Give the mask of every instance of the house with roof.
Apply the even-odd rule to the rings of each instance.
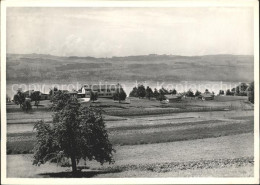
[[[205,93],[198,95],[197,98],[203,100],[213,100],[214,98],[214,94],[212,93]]]
[[[98,94],[98,97],[105,98],[113,98],[113,96],[116,92],[118,89],[120,92],[121,88],[123,90],[122,86],[119,84],[113,84],[107,85],[98,84],[94,85],[86,85],[82,86],[78,93],[77,92],[78,97],[83,98],[89,98],[91,93],[91,91]]]
[[[25,91],[24,94],[26,98],[30,98],[32,93],[37,92],[39,92],[40,98],[42,100],[49,100],[50,99],[49,94],[46,94],[39,91],[29,90],[27,91]]]
[[[165,95],[166,101],[167,99],[169,103],[172,103],[181,101],[182,95],[178,94],[172,95],[174,94],[169,94],[171,95]]]

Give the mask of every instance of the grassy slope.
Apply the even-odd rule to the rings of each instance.
[[[166,124],[161,127],[158,125],[126,127],[111,128],[107,131],[109,131],[109,137],[111,141],[114,145],[134,145],[156,143],[172,142],[177,141],[190,140],[206,138],[218,137],[237,134],[253,132],[253,117],[249,117],[248,120],[236,121],[220,121],[216,120],[210,121],[202,121],[193,123],[189,122],[185,122],[177,124]],[[8,153],[27,153],[31,151],[33,147],[35,139],[33,133],[20,133],[16,134],[8,134],[7,149]]]
[[[252,161],[253,151],[253,134],[249,133],[250,134],[244,134],[214,138],[185,141],[165,143],[128,146],[116,146],[117,151],[114,156],[116,163],[112,165],[105,164],[102,168],[107,170],[109,169],[113,170],[118,169],[124,172],[119,173],[94,174],[95,177],[141,177],[150,176],[157,174],[158,177],[163,176],[167,177],[174,176],[185,176],[189,177],[200,176],[204,177],[215,176],[252,176],[252,163],[244,162],[235,162],[234,165],[230,165],[229,159],[235,159],[239,161],[247,161],[248,159]],[[8,177],[42,177],[38,174],[45,173],[53,173],[67,170],[68,168],[57,167],[56,165],[48,163],[40,167],[32,166],[32,155],[7,155],[7,173]],[[189,169],[185,167],[198,162],[203,163],[200,169]],[[93,161],[86,164],[93,169],[96,169],[102,167],[97,163]],[[215,163],[217,159],[222,159],[225,168],[221,168],[221,163]],[[160,171],[155,173],[149,169],[163,169]],[[208,168],[213,164],[215,164],[212,168]],[[135,168],[135,170],[131,172],[131,168]],[[177,162],[179,164],[173,165]]]

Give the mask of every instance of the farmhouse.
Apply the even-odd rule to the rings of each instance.
[[[90,96],[91,91],[98,94],[98,97],[105,98],[112,98],[116,90],[123,90],[121,85],[119,84],[115,84],[105,85],[98,84],[94,85],[84,85],[78,92],[78,97],[85,98],[89,98]]]
[[[32,93],[35,92],[39,92],[40,98],[42,100],[49,100],[50,98],[48,94],[42,93],[39,91],[29,90],[24,92],[26,98],[30,98]]]
[[[166,99],[170,102],[169,103],[177,102],[181,100],[182,96],[180,95],[165,95]]]
[[[201,95],[197,96],[198,99],[207,100],[213,100],[214,98],[214,94],[210,93],[202,93],[204,94],[199,94]]]

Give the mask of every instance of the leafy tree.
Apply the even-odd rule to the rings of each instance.
[[[248,100],[252,103],[254,103],[254,82],[253,82],[251,83],[250,84],[248,90]]]
[[[90,94],[90,100],[93,102],[97,100],[98,96],[99,95],[95,92],[91,91]]]
[[[129,96],[132,97],[138,97],[138,91],[137,87],[134,87],[132,91],[130,92]]]
[[[233,96],[235,94],[229,90],[231,89],[227,89],[226,94],[228,96]]]
[[[156,88],[155,87],[153,94],[153,96],[157,99],[160,94]]]
[[[240,93],[240,87],[238,85],[235,89],[235,95],[239,95]]]
[[[199,96],[201,93],[201,92],[197,90],[195,93],[195,96]]]
[[[50,99],[51,103],[52,101],[52,99],[55,94],[59,91],[57,87],[52,88],[54,89],[50,89],[49,93]]]
[[[192,90],[190,89],[189,89],[186,94],[187,97],[194,97],[194,94]]]
[[[165,94],[166,93],[163,88],[159,90],[159,95],[157,96],[157,100],[162,101],[166,99]]]
[[[32,110],[31,102],[29,100],[25,100],[22,105],[22,109],[26,112],[30,112],[28,111]]]
[[[30,97],[32,101],[35,101],[35,105],[37,106],[37,109],[41,99],[40,92],[38,91],[34,91],[31,95]]]
[[[248,86],[246,83],[241,83],[240,86],[240,90],[243,92],[247,90]]]
[[[55,111],[59,111],[63,109],[69,100],[70,99],[70,95],[62,92],[62,91],[59,90],[57,91],[53,94],[52,101],[51,110],[57,112]]]
[[[36,144],[34,148],[34,159],[33,164],[38,165],[43,164],[48,161],[57,162],[58,164],[61,159],[66,159],[70,158],[72,167],[72,172],[77,173],[77,164],[80,159],[87,160],[96,160],[102,164],[106,162],[113,163],[114,161],[112,157],[115,151],[110,143],[101,110],[82,106],[78,103],[77,99],[72,97],[68,100],[63,108],[58,111],[54,112],[52,124],[41,121],[38,122],[33,126],[36,131]],[[53,107],[58,107],[57,105]]]
[[[18,90],[17,92],[18,93],[14,95],[14,101],[18,106],[19,104],[21,109],[23,102],[24,104],[25,99],[25,95],[22,91]]]
[[[117,88],[115,94],[113,95],[113,99],[116,100],[118,100],[120,102],[123,100],[125,100],[127,96],[124,90],[122,89],[124,88]]]
[[[219,95],[224,95],[224,91],[223,90],[219,90]]]
[[[152,89],[148,86],[147,85],[146,92],[146,97],[150,100],[151,97],[153,97],[153,93]]]
[[[236,87],[235,90],[235,95],[241,96],[245,96],[248,94],[244,91],[246,91],[248,87],[247,84],[243,83],[242,83]]]
[[[207,90],[206,88],[204,93],[206,94],[210,93],[208,89]]]
[[[138,85],[137,92],[139,99],[141,97],[142,98],[146,96],[146,91],[144,86],[142,85]]]
[[[168,90],[163,87],[159,90],[160,93],[166,95],[166,94],[170,94],[170,92]]]
[[[177,92],[174,88],[171,92],[170,90],[170,94],[176,95],[177,93]]]

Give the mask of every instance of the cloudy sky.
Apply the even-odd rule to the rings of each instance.
[[[253,10],[249,8],[19,8],[7,8],[7,53],[30,53],[49,54],[61,56],[86,56],[103,57],[154,54],[193,55],[224,54],[253,54]]]

